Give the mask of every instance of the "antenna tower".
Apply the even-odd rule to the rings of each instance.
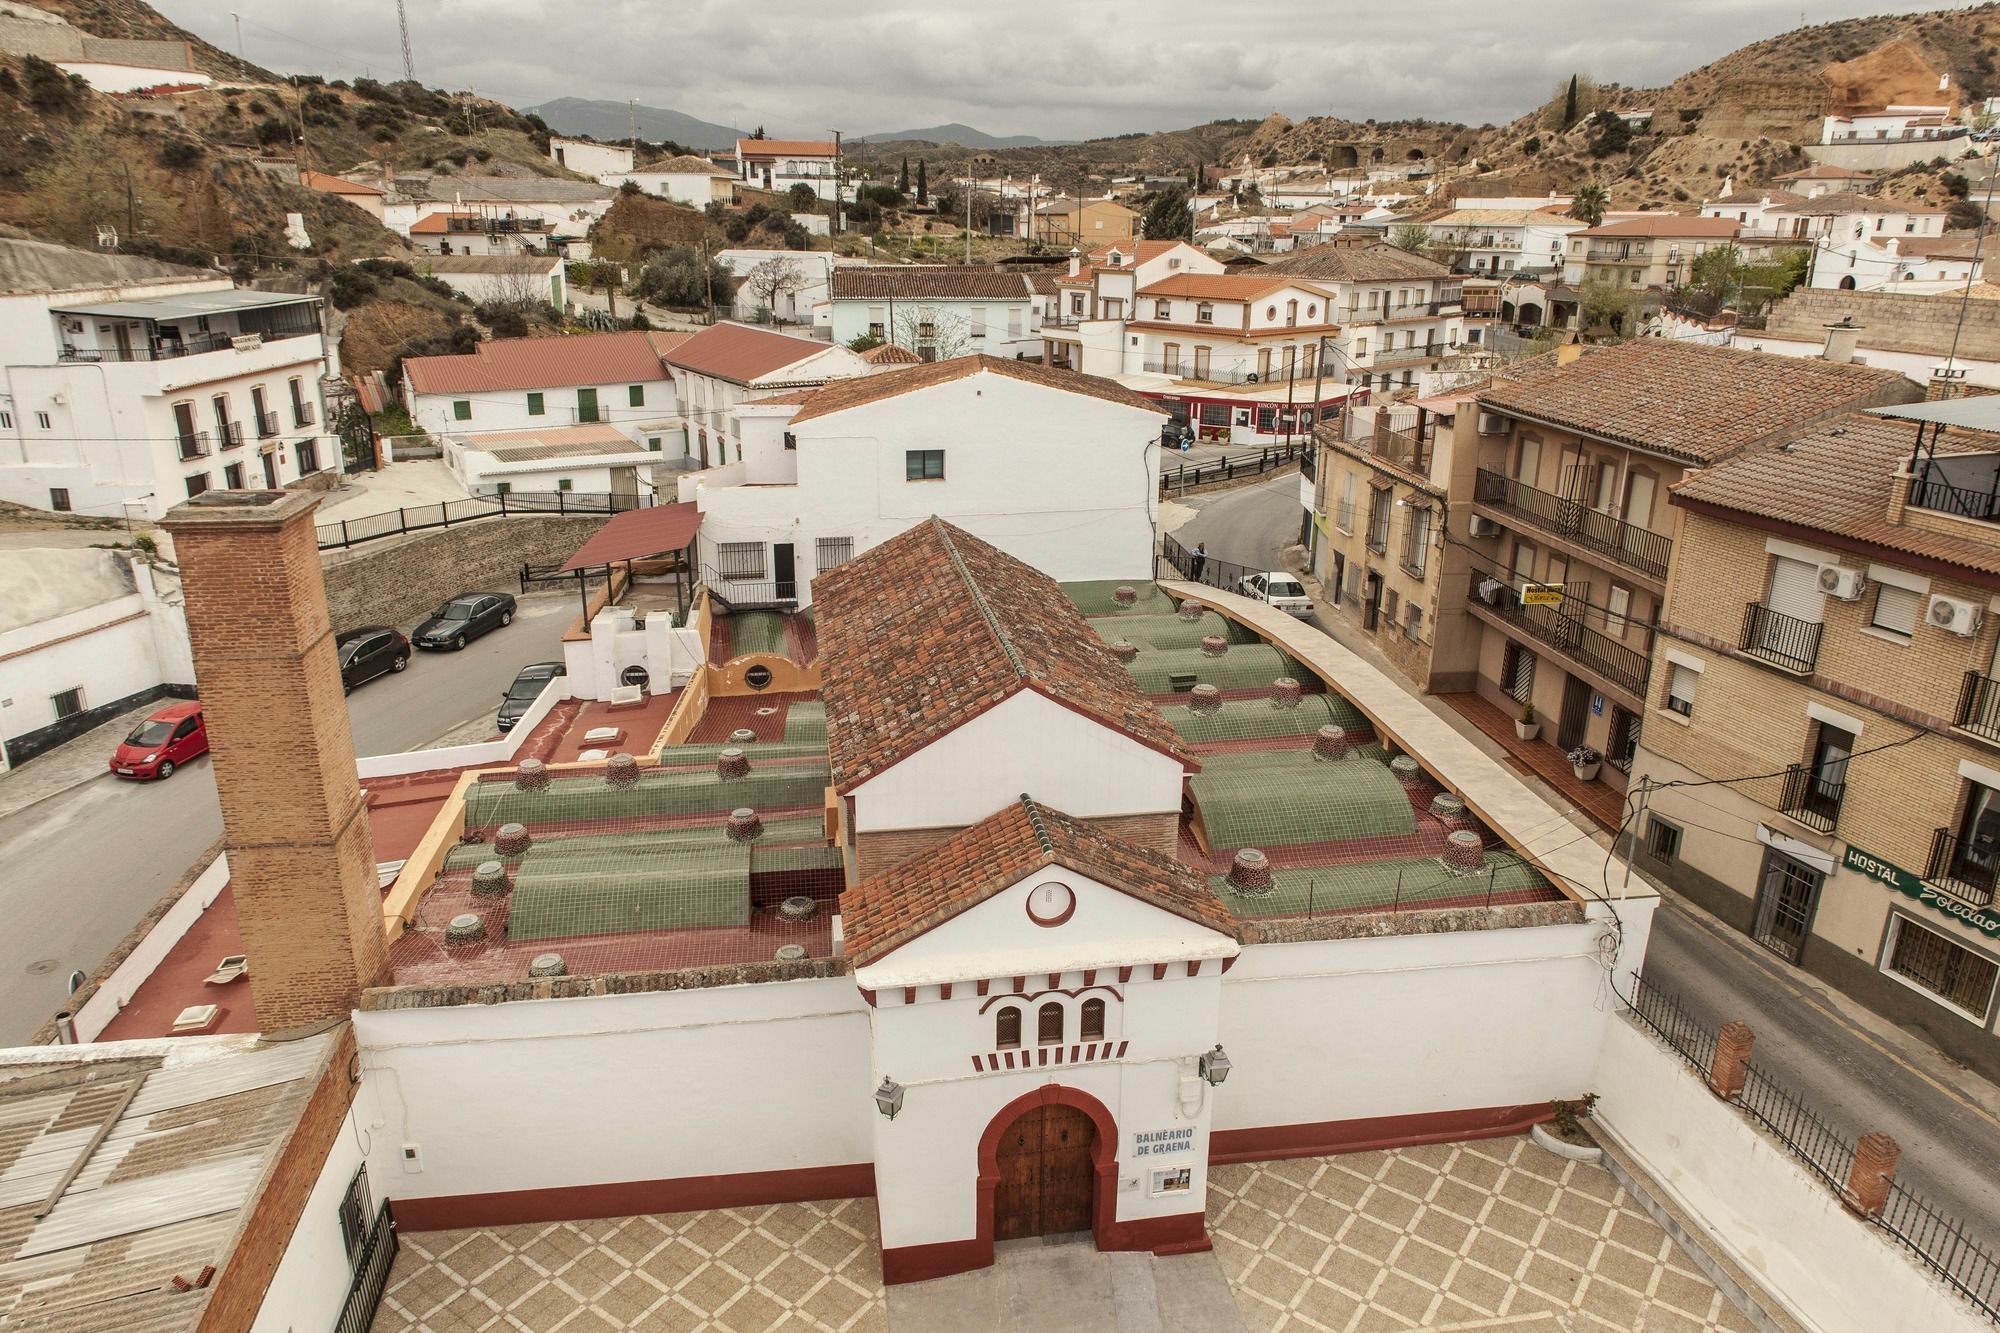
[[[406,81],[414,81],[414,69],[405,0],[397,0],[397,10],[400,32],[403,65]]]

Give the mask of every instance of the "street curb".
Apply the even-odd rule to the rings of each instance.
[[[17,807],[10,809],[0,808],[0,819],[6,819],[34,808],[43,803],[73,791],[78,788],[100,779],[108,779],[113,776],[106,770],[82,777],[67,785],[42,794]]]

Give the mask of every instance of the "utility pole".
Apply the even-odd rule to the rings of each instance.
[[[244,48],[241,26],[240,14],[232,10],[231,16],[235,26],[235,32],[238,48],[239,59],[245,59]]]
[[[972,223],[972,199],[977,187],[976,170],[968,177],[968,187],[966,191],[966,203],[964,245],[964,263],[969,267],[971,263]]]
[[[639,137],[636,119],[636,97],[628,98],[628,120],[629,136],[636,154],[639,141]]]
[[[835,207],[829,234],[840,234],[844,229],[842,225],[843,198],[841,172],[841,155],[842,133],[839,129],[832,130],[835,151],[833,165],[835,197]]]
[[[414,81],[414,69],[405,0],[397,0],[397,12],[400,32],[401,46],[405,81]]]

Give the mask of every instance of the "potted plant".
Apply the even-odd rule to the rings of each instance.
[[[1587,1163],[1600,1161],[1604,1151],[1582,1127],[1581,1121],[1592,1116],[1598,1097],[1596,1093],[1586,1093],[1574,1100],[1555,1099],[1550,1102],[1551,1118],[1547,1125],[1537,1123],[1530,1127],[1530,1138],[1540,1147],[1566,1159]]]
[[[1523,706],[1515,725],[1517,736],[1524,741],[1534,740],[1538,736],[1540,726],[1534,705],[1529,702]]]
[[[1602,755],[1598,750],[1587,745],[1580,745],[1568,752],[1567,757],[1572,766],[1575,776],[1581,781],[1591,781],[1597,777],[1601,767]]]

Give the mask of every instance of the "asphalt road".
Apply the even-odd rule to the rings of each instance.
[[[165,782],[123,783],[106,773],[0,820],[0,847],[6,850],[7,870],[0,878],[0,1045],[24,1042],[62,1003],[72,968],[90,972],[222,831],[211,762],[202,757]],[[487,635],[458,653],[418,653],[404,673],[379,678],[358,688],[347,699],[357,754],[378,754],[414,749],[491,716],[518,669],[529,662],[560,658],[561,633],[578,608],[567,594],[545,593],[523,598],[515,624]],[[96,731],[71,744],[109,751],[117,738]]]
[[[1876,1129],[1890,1133],[1904,1150],[1898,1176],[1941,1211],[1966,1221],[1969,1233],[1991,1247],[2000,1247],[2000,1088],[1952,1063],[1918,1034],[1902,1030],[1827,990],[1819,981],[1775,958],[1738,932],[1669,893],[1656,917],[1643,972],[1656,985],[1677,994],[1686,1008],[1712,1030],[1731,1020],[1744,1021],[1757,1035],[1755,1063],[1809,1105],[1833,1129],[1849,1140]],[[1264,569],[1277,567],[1277,552],[1296,541],[1300,521],[1296,476],[1288,475],[1186,502],[1199,512],[1173,533],[1186,547],[1204,541],[1212,558]],[[1311,622],[1342,640],[1351,636],[1344,621],[1315,616]],[[1369,644],[1348,644],[1367,656]]]

